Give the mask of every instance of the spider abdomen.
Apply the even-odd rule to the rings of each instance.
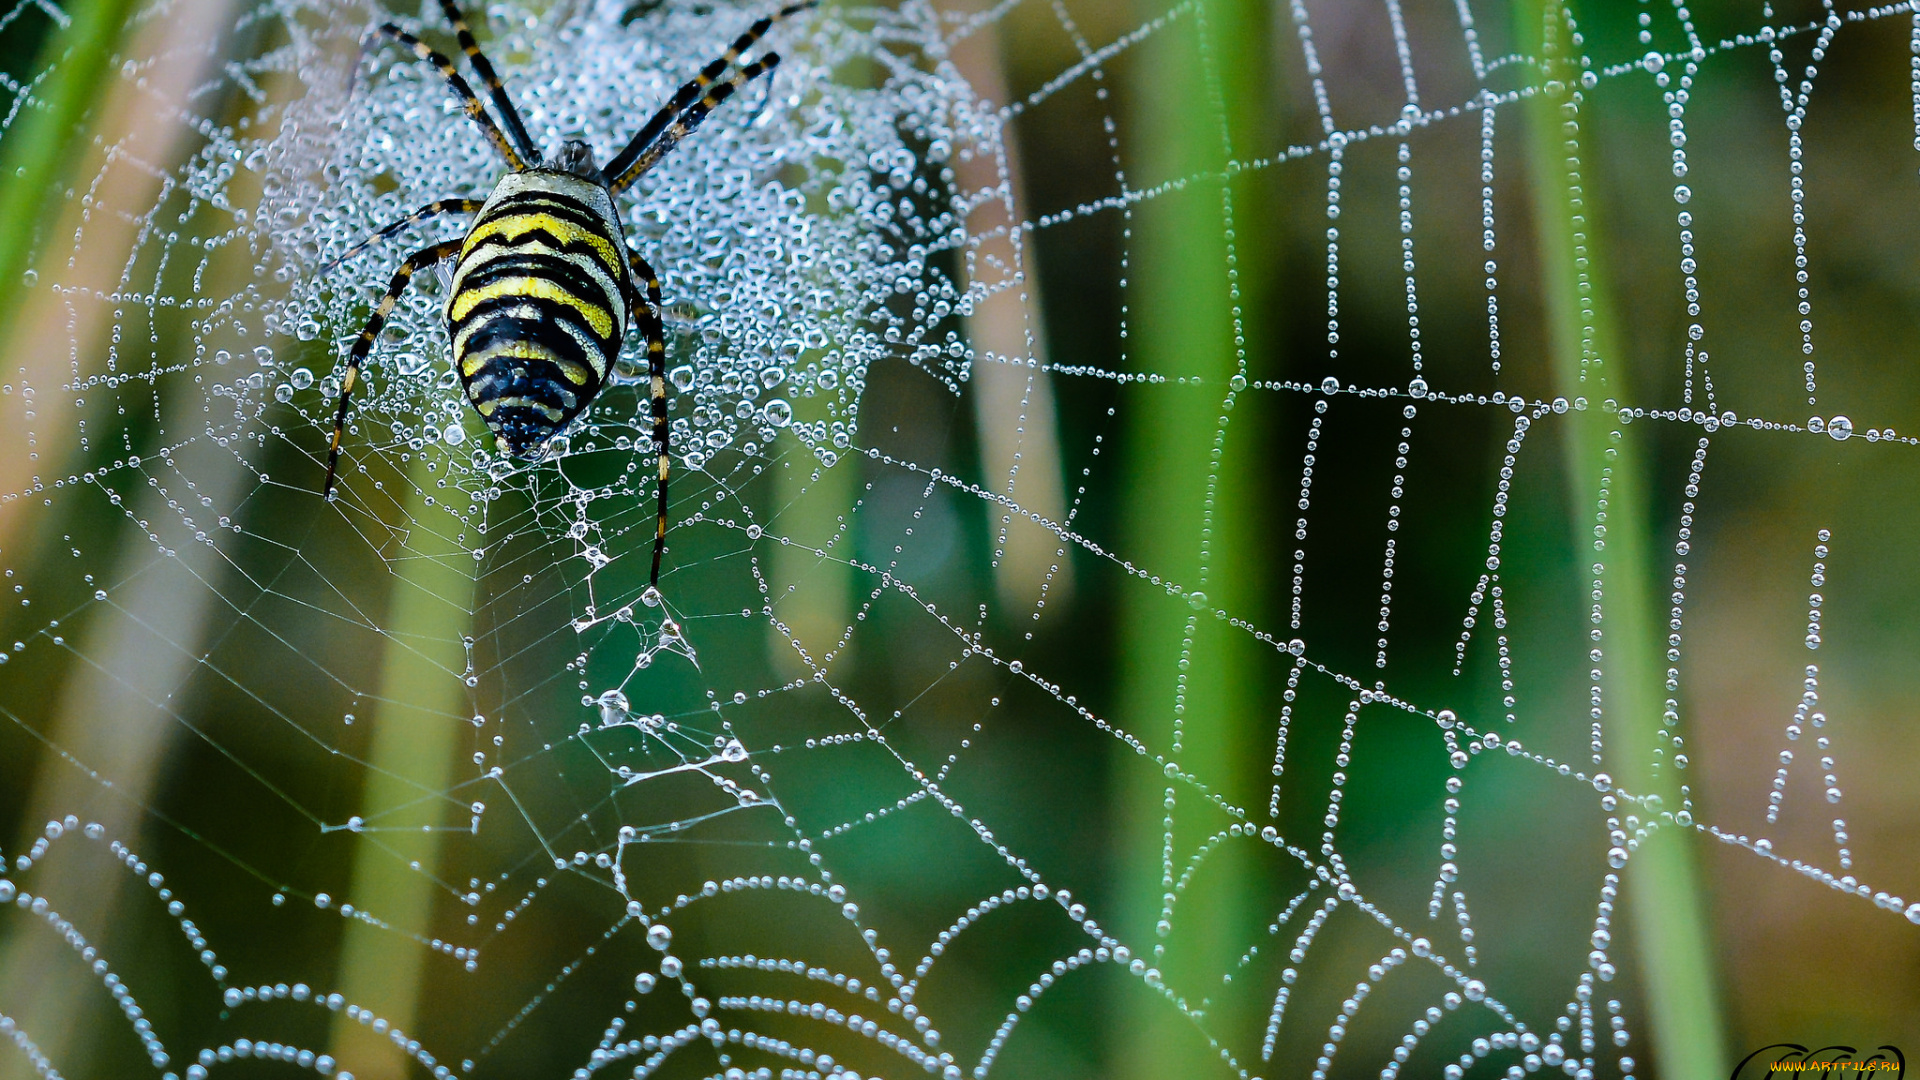
[[[621,349],[631,291],[621,231],[607,187],[583,177],[559,171],[527,170],[505,175],[476,217],[463,243],[454,273],[447,309],[455,367],[470,402],[486,422],[500,450],[520,457],[535,452],[586,408],[604,386]]]

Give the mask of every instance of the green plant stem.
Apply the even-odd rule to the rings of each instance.
[[[1179,595],[1131,580],[1121,594],[1119,723],[1189,776],[1232,801],[1260,726],[1259,659],[1215,611],[1250,615],[1258,609],[1255,564],[1259,466],[1246,395],[1229,388],[1243,372],[1236,337],[1247,335],[1248,255],[1259,248],[1240,227],[1251,208],[1241,181],[1222,181],[1233,139],[1257,124],[1261,67],[1250,54],[1264,40],[1262,8],[1249,0],[1203,0],[1142,54],[1130,86],[1139,183],[1189,177],[1189,185],[1134,213],[1128,301],[1134,318],[1126,367],[1198,382],[1136,390],[1125,403],[1125,550],[1129,559],[1184,591]],[[1125,1076],[1163,1078],[1230,1073],[1201,1033],[1224,1036],[1246,1027],[1233,1012],[1246,1002],[1219,981],[1252,923],[1250,892],[1258,868],[1251,845],[1219,845],[1175,900],[1175,885],[1202,844],[1230,820],[1193,787],[1126,749],[1115,758],[1121,839],[1120,931],[1190,1017],[1149,990],[1129,993],[1117,1015],[1124,1025],[1116,1064]]]
[[[844,457],[831,468],[823,466],[810,447],[787,431],[775,442],[772,468],[776,506],[774,526],[793,543],[771,547],[766,563],[775,616],[787,631],[770,626],[768,644],[775,670],[789,678],[809,678],[832,662],[844,663],[848,646],[840,645],[851,622],[853,572],[849,563],[855,543],[848,517],[854,504],[858,462]],[[819,402],[802,398],[793,402],[797,417],[816,421],[833,415]]]
[[[1548,90],[1533,98],[1527,113],[1529,155],[1553,372],[1558,393],[1587,407],[1568,412],[1562,424],[1575,545],[1581,551],[1582,589],[1598,578],[1602,595],[1603,715],[1606,761],[1617,790],[1658,800],[1659,809],[1623,803],[1617,813],[1655,827],[1636,844],[1623,874],[1659,1075],[1683,1080],[1724,1076],[1728,1069],[1706,898],[1701,892],[1692,830],[1665,817],[1680,809],[1687,791],[1672,763],[1661,719],[1664,709],[1659,657],[1662,637],[1653,602],[1652,510],[1643,441],[1620,422],[1618,407],[1631,401],[1592,206],[1583,193],[1582,110],[1587,101],[1563,47],[1571,36],[1561,8],[1543,9],[1536,0],[1521,0],[1516,9],[1523,26],[1544,30],[1541,53]]]
[[[23,278],[41,237],[36,227],[82,141],[77,135],[90,109],[103,99],[102,85],[133,0],[75,0],[62,6],[69,16],[69,25],[51,29],[33,70],[51,70],[51,74],[32,94],[45,107],[24,109],[6,134],[0,160],[0,266],[0,341],[7,341],[19,309]]]
[[[765,568],[774,618],[780,625],[768,624],[767,648],[773,670],[786,679],[811,679],[831,666],[846,672],[853,657],[852,620],[854,573],[850,563],[857,545],[852,515],[861,468],[849,454],[841,453],[833,468],[824,467],[811,446],[788,429],[765,449],[771,459],[773,499],[770,527],[792,543],[766,547]],[[845,410],[835,391],[820,390],[817,397],[793,396],[794,424],[837,419]],[[826,0],[822,8],[842,7],[842,0]],[[822,358],[823,367],[839,364],[838,353],[831,362]],[[849,82],[860,83],[864,76],[856,73]]]
[[[412,463],[404,519],[412,528],[395,560],[393,590],[361,815],[370,831],[356,841],[350,902],[389,928],[350,919],[341,947],[339,992],[405,1030],[413,1027],[428,950],[402,935],[429,935],[453,761],[471,697],[462,681],[469,659],[463,639],[471,632],[475,561],[461,542],[460,522],[426,501],[439,473],[428,472],[429,454],[419,454]],[[362,1080],[411,1075],[389,1040],[373,1037],[343,1015],[335,1030],[335,1057]]]

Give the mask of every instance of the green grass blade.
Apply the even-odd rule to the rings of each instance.
[[[349,919],[341,950],[338,984],[348,999],[375,1010],[397,1028],[412,1029],[418,1013],[430,950],[404,937],[406,933],[431,936],[435,894],[444,890],[437,872],[447,817],[465,818],[450,805],[454,760],[472,698],[461,680],[470,655],[462,640],[471,633],[477,564],[461,541],[461,521],[429,501],[438,473],[430,471],[431,452],[417,455],[409,472],[405,516],[412,529],[396,560],[381,679],[360,813],[374,831],[357,838],[349,902],[392,927],[388,930]],[[343,1067],[364,1078],[407,1075],[407,1068],[389,1040],[375,1037],[344,1015],[335,1027],[335,1054]]]
[[[32,95],[43,107],[23,109],[0,141],[0,341],[6,341],[20,306],[19,293],[40,237],[36,229],[81,140],[76,136],[90,109],[104,97],[100,90],[133,0],[76,0],[65,5],[69,23],[51,30],[33,70],[49,73]]]
[[[1186,188],[1142,206],[1132,219],[1128,301],[1133,314],[1127,368],[1195,382],[1133,390],[1125,400],[1125,549],[1129,560],[1184,590],[1178,596],[1133,580],[1121,587],[1119,724],[1173,764],[1169,774],[1127,750],[1116,755],[1121,894],[1120,934],[1162,978],[1167,1001],[1150,989],[1131,990],[1115,1018],[1122,1026],[1115,1059],[1130,1077],[1232,1076],[1208,1040],[1244,1028],[1245,994],[1228,993],[1220,978],[1252,931],[1254,883],[1262,865],[1250,844],[1215,847],[1168,909],[1166,900],[1199,847],[1230,822],[1191,781],[1243,806],[1262,717],[1261,662],[1249,639],[1215,613],[1254,617],[1258,609],[1259,420],[1233,380],[1252,377],[1243,367],[1251,282],[1260,245],[1246,226],[1255,209],[1245,180],[1222,180],[1235,140],[1260,125],[1264,67],[1254,53],[1265,40],[1263,7],[1248,0],[1205,0],[1144,48],[1131,74],[1138,184],[1192,177]]]
[[[1655,615],[1651,496],[1644,436],[1621,423],[1617,405],[1629,402],[1626,365],[1604,271],[1601,229],[1594,227],[1594,205],[1585,197],[1582,110],[1587,103],[1576,55],[1567,52],[1572,30],[1567,9],[1523,0],[1515,6],[1525,41],[1541,30],[1544,89],[1527,109],[1529,158],[1551,355],[1557,393],[1588,406],[1565,414],[1564,445],[1575,544],[1591,556],[1603,591],[1604,723],[1606,763],[1619,790],[1657,798],[1668,816],[1681,809],[1685,790],[1673,766],[1654,764],[1666,757],[1659,653],[1664,634]],[[1627,832],[1655,826],[1634,844],[1623,875],[1657,1066],[1662,1077],[1723,1077],[1728,1071],[1707,900],[1701,889],[1694,830],[1624,801],[1617,811]]]

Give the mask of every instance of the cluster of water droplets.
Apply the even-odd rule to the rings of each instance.
[[[618,201],[630,244],[660,272],[667,319],[672,438],[677,466],[699,470],[724,450],[752,456],[789,430],[829,467],[854,445],[867,368],[882,357],[907,358],[957,388],[970,359],[954,318],[967,301],[941,270],[943,256],[966,242],[965,205],[952,186],[952,159],[990,150],[995,131],[966,85],[933,64],[890,64],[877,85],[851,85],[837,74],[875,51],[874,36],[814,12],[778,26],[762,47],[781,50],[782,67],[728,102]],[[240,176],[258,184],[260,208],[250,218],[272,241],[263,265],[292,286],[261,317],[269,333],[329,343],[330,360],[282,366],[262,350],[263,376],[245,381],[241,393],[289,404],[315,428],[328,428],[345,352],[402,256],[432,241],[461,234],[465,220],[456,213],[422,223],[320,275],[319,270],[380,228],[437,199],[485,197],[506,168],[433,69],[397,46],[375,46],[351,76],[315,80],[293,111],[301,119],[254,136],[236,130],[194,183],[232,205]],[[673,91],[744,29],[745,13],[669,4],[627,21],[613,11],[556,25],[494,4],[490,50],[525,61],[506,68],[507,88],[538,144],[550,155],[563,139],[583,138],[607,161]],[[370,360],[347,440],[349,461],[440,441],[459,447],[479,429],[455,389],[444,325],[445,278],[421,273],[402,297]],[[609,389],[546,456],[546,461],[595,449],[645,450],[644,387]],[[502,475],[489,442],[474,438],[466,466],[480,492]],[[643,343],[630,334],[625,358],[644,371]],[[908,14],[895,17],[908,34],[932,32]],[[321,140],[310,130],[332,119],[332,136]]]
[[[617,200],[629,243],[660,274],[667,327],[671,454],[683,491],[757,476],[778,441],[796,441],[824,470],[854,450],[868,368],[885,357],[909,361],[957,392],[973,358],[957,327],[973,301],[945,272],[968,243],[969,194],[958,189],[954,163],[998,151],[998,118],[937,55],[942,27],[932,8],[913,4],[897,13],[868,13],[883,29],[809,11],[778,25],[758,48],[781,52],[783,65],[710,114],[703,126]],[[302,92],[212,136],[186,182],[232,221],[224,242],[258,250],[257,278],[280,286],[252,290],[244,314],[224,306],[206,329],[257,326],[270,340],[247,353],[246,372],[223,389],[241,414],[277,421],[274,432],[310,445],[331,427],[349,348],[404,255],[466,228],[457,212],[424,221],[343,260],[349,249],[418,208],[451,197],[484,198],[507,168],[431,65],[374,36],[352,65],[329,57],[326,41],[303,33],[300,6],[283,14],[291,41],[261,63],[300,73]],[[630,377],[607,389],[531,463],[499,455],[459,391],[445,326],[449,266],[413,276],[365,365],[343,443],[346,486],[380,460],[402,465],[431,448],[448,463],[438,483],[480,546],[488,543],[486,506],[512,485],[532,490],[558,512],[543,523],[572,540],[590,589],[603,566],[650,546],[651,527],[628,511],[653,497],[643,338],[630,332],[624,349]],[[673,4],[550,22],[527,10],[493,4],[482,34],[534,139],[550,156],[564,139],[582,139],[606,162],[675,89],[746,28],[747,12]],[[634,671],[666,652],[698,659],[658,590],[619,586],[587,602],[574,630],[621,622],[636,627]],[[624,464],[611,480],[578,481],[565,459],[590,454]],[[446,28],[428,21],[414,28],[437,42]],[[937,47],[902,63],[902,44]],[[220,349],[215,364],[239,363]]]
[[[183,1053],[169,1046],[148,1018],[142,1000],[115,969],[114,958],[88,939],[83,929],[61,915],[61,898],[35,895],[30,889],[35,869],[57,846],[87,842],[104,848],[110,859],[144,888],[138,902],[156,906],[175,927],[219,989],[220,1001],[239,1023],[240,1030],[250,1030],[261,1013],[251,1005],[286,1001],[331,1012],[365,1025],[386,1038],[438,1080],[451,1080],[453,1070],[384,1016],[341,995],[300,982],[251,985],[231,981],[228,968],[165,877],[134,849],[110,835],[101,824],[70,815],[48,823],[28,847],[0,868],[0,905],[12,905],[49,927],[93,975],[121,1013],[156,1073],[162,1077],[201,1080],[237,1060],[253,1059],[291,1064],[306,1074],[353,1080],[324,1049],[244,1036]],[[12,1042],[38,1076],[59,1080],[58,1066],[41,1052],[30,1035],[11,1018],[0,1013],[0,1035]],[[319,907],[328,907],[329,899],[322,893],[316,899]],[[275,904],[283,902],[284,894],[275,894]]]

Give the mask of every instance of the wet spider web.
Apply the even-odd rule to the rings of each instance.
[[[41,219],[4,379],[12,426],[0,558],[15,596],[0,702],[21,779],[6,844],[8,1066],[53,1077],[78,1050],[45,1005],[21,1004],[25,956],[80,984],[76,1014],[167,1078],[274,1060],[324,1074],[394,1067],[338,1033],[359,1024],[416,1071],[717,1076],[1108,1075],[1127,1066],[1126,1015],[1170,1016],[1197,1075],[1648,1075],[1644,992],[1618,959],[1616,907],[1639,844],[1664,828],[1711,835],[1748,863],[1827,886],[1815,903],[1920,922],[1898,845],[1849,820],[1898,821],[1902,780],[1832,700],[1862,712],[1877,566],[1900,563],[1899,521],[1840,500],[1792,510],[1756,572],[1792,594],[1787,647],[1763,653],[1759,757],[1713,732],[1742,710],[1720,637],[1736,639],[1738,522],[1862,468],[1901,491],[1915,424],[1836,307],[1820,311],[1804,164],[1829,51],[1920,40],[1910,8],[1762,7],[1708,26],[1683,6],[1625,5],[1605,32],[1560,18],[1571,60],[1522,55],[1485,5],[1285,5],[1276,12],[1271,146],[1225,145],[1222,170],[1154,175],[1117,91],[1162,41],[1209,42],[1209,7],[1187,0],[1154,14],[1027,0],[964,12],[918,3],[802,14],[768,38],[786,63],[720,112],[622,202],[628,231],[665,283],[675,457],[668,573],[648,589],[654,481],[644,397],[616,385],[536,463],[495,455],[447,370],[444,278],[420,276],[380,340],[348,429],[339,500],[315,497],[344,352],[402,253],[461,232],[441,218],[319,274],[350,245],[429,200],[485,194],[500,168],[430,68],[391,48],[360,52],[369,8],[293,1],[139,6],[106,77],[98,137]],[[1663,307],[1628,336],[1660,359],[1635,401],[1558,392],[1547,361],[1524,131],[1535,98],[1577,85],[1620,115],[1612,155],[1570,159],[1654,235],[1620,258]],[[1654,493],[1667,706],[1653,764],[1700,776],[1699,744],[1724,752],[1714,801],[1665,803],[1607,775],[1607,478],[1561,564],[1526,552],[1566,533],[1559,444],[1572,420],[1602,411],[1667,447]],[[584,137],[604,156],[759,10],[670,0],[654,4],[492,5],[475,21],[538,141]],[[1243,336],[1228,367],[1204,377],[1142,365],[1136,283],[1157,253],[1134,240],[1159,208],[1201,201],[1240,286],[1236,176],[1277,176],[1302,192],[1301,333],[1283,371]],[[1206,553],[1194,580],[1155,565],[1123,520],[1138,417],[1199,393],[1220,411],[1191,456],[1274,455],[1278,509],[1259,522],[1277,602],[1238,610]],[[1182,719],[1196,624],[1212,616],[1259,653],[1266,692],[1222,775],[1194,763]],[[1121,620],[1176,628],[1164,702],[1147,722],[1073,639]],[[19,3],[0,15],[9,133],[21,132],[72,55],[38,53],[70,19],[53,3]],[[1260,852],[1260,883],[1215,953],[1182,916],[1230,849]],[[426,993],[401,994],[330,963],[356,939],[424,955]],[[1041,35],[1011,95],[965,49],[992,35]],[[1197,122],[1227,128],[1216,69],[1164,73]],[[1772,253],[1764,286],[1712,278],[1733,233]],[[1165,819],[1133,827],[1153,856],[1127,863],[1125,793],[1146,784]],[[1759,79],[1773,112],[1711,114],[1689,103]],[[1870,89],[1914,116],[1904,137],[1920,147],[1920,87],[1903,67]],[[1015,404],[996,427],[971,415],[990,367]],[[1839,174],[1864,134],[1840,111],[1826,161]],[[1879,188],[1845,186],[1899,230],[1916,224]],[[1421,788],[1417,823],[1389,828],[1400,786]],[[393,13],[450,50],[433,9]],[[989,343],[988,310],[1013,302],[1016,330]],[[1546,905],[1512,879],[1538,876],[1573,899]],[[1210,516],[1166,526],[1209,551]],[[1780,183],[1728,190],[1759,159]],[[385,730],[430,733],[394,757]],[[1232,292],[1236,321],[1270,302]]]

